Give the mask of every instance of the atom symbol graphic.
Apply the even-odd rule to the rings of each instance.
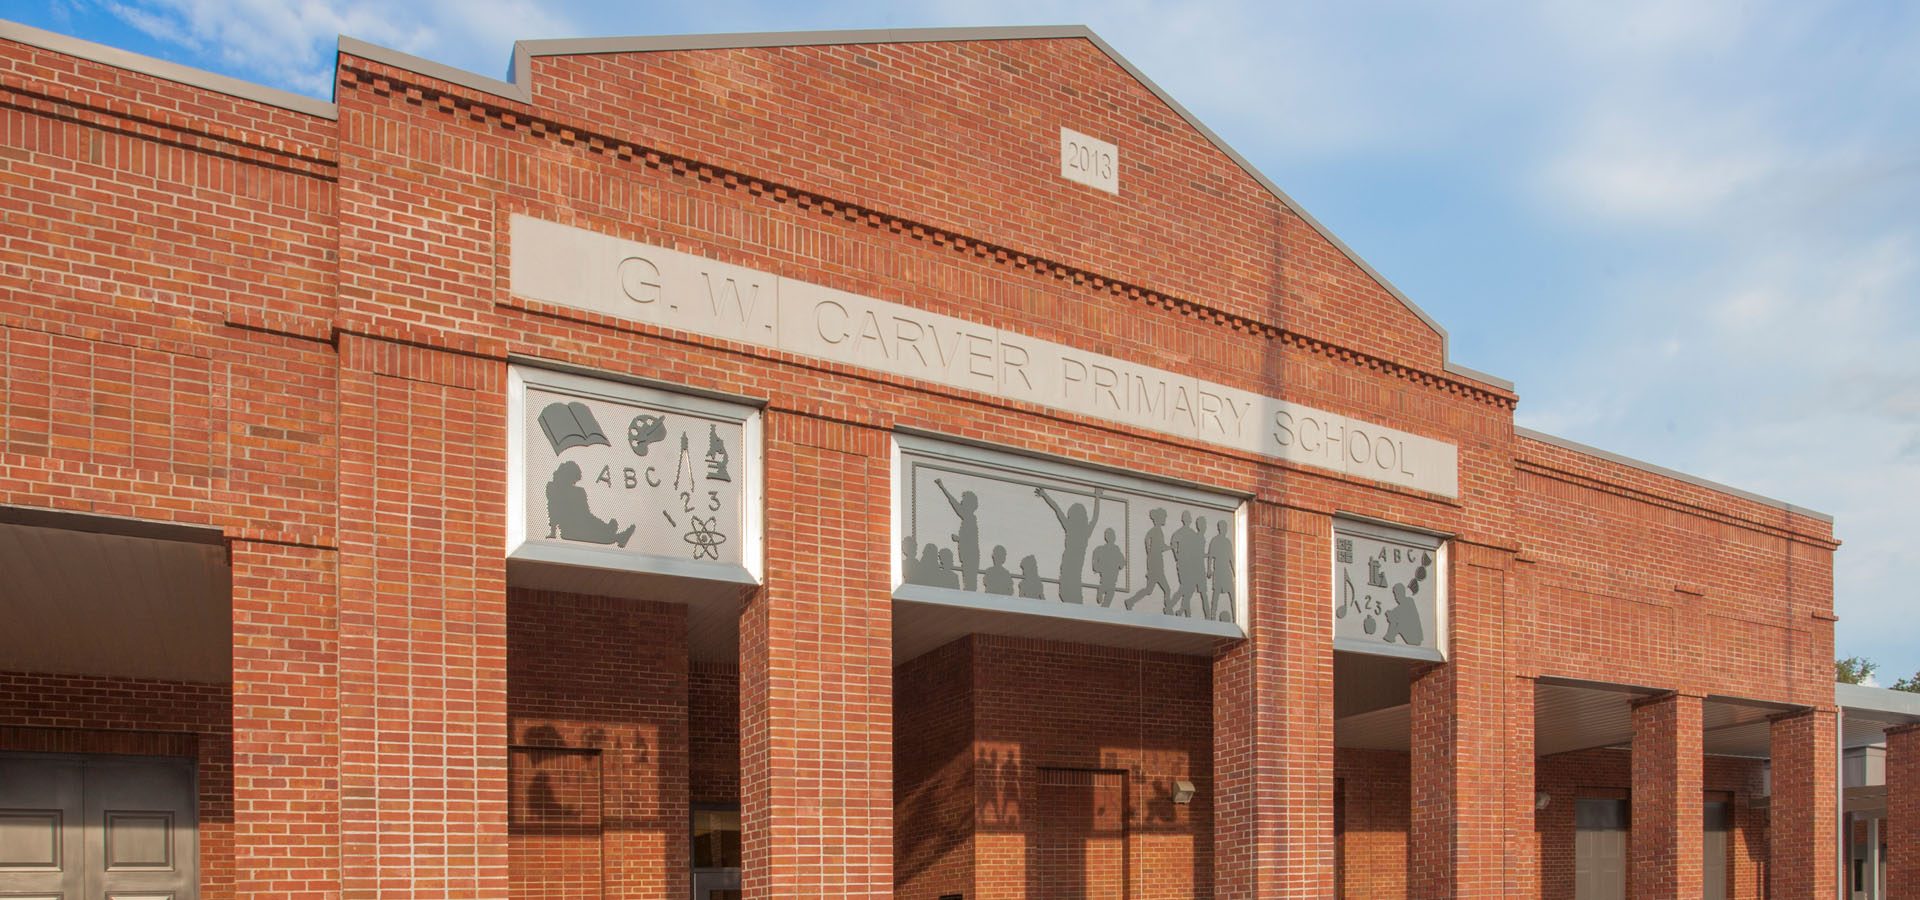
[[[715,529],[718,516],[705,518],[694,516],[691,520],[691,529],[682,538],[693,547],[693,559],[709,558],[717,561],[719,557],[719,549],[726,542],[727,536]]]

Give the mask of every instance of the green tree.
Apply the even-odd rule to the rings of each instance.
[[[1914,693],[1920,693],[1920,672],[1916,672],[1914,675],[1896,680],[1891,686],[1892,690]]]
[[[1858,655],[1835,660],[1835,682],[1857,685],[1867,682],[1878,669],[1878,664]],[[1920,684],[1916,684],[1912,689],[1920,693]]]

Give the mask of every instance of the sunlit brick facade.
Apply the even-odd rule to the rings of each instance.
[[[112,788],[98,758],[190,760],[195,795],[166,821],[193,838],[190,867],[76,859],[0,871],[0,890],[90,890],[136,868],[183,873],[177,898],[1196,897],[1832,897],[1841,881],[1841,714],[1831,677],[1833,525],[1819,514],[1514,427],[1515,387],[1448,361],[1445,332],[1089,31],[1046,28],[523,43],[509,83],[344,41],[331,102],[295,97],[16,26],[0,31],[0,388],[0,555],[12,638],[0,654],[0,766],[73,774],[78,810]],[[1918,741],[1907,730],[1888,744],[1893,891],[1914,871]],[[548,372],[607,388],[594,404],[691,397],[665,415],[543,410],[527,381]],[[807,339],[753,310],[759,284],[815,303]],[[694,282],[742,316],[736,333],[664,310]],[[1114,169],[1068,178],[1072,134],[1115,148]],[[666,480],[687,503],[607,516],[608,504]],[[203,588],[148,603],[178,560]],[[1018,394],[1014,378],[1082,392],[1072,402]],[[1384,533],[1375,582],[1350,555]],[[172,621],[192,603],[210,605],[213,631]],[[0,786],[0,808],[37,809],[48,801]],[[88,636],[111,634],[128,652],[87,655]],[[231,661],[185,654],[192,639],[230,648]],[[714,423],[664,439],[707,403]],[[843,355],[869,339],[887,365]],[[567,463],[611,452],[627,467]]]

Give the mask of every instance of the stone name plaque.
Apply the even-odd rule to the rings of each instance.
[[[897,437],[894,585],[897,598],[1240,638],[1246,598],[1243,519],[1240,498],[1043,459],[904,435]]]
[[[758,581],[759,415],[750,407],[547,369],[517,366],[511,369],[510,473],[509,558],[733,581]]]
[[[1439,661],[1445,661],[1445,545],[1439,538],[1368,523],[1340,520],[1334,533],[1334,632],[1336,649]]]
[[[982,324],[517,214],[511,218],[511,290],[516,296],[714,338],[735,341],[1040,406],[1449,497],[1457,495],[1457,449],[1454,445],[1346,416]]]
[[[1061,177],[1113,194],[1119,192],[1119,152],[1116,145],[1062,126],[1060,136],[1061,164]]]

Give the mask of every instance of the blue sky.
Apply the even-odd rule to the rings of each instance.
[[[1841,539],[1836,588],[1840,652],[1879,659],[1884,680],[1920,669],[1920,116],[1920,4],[1636,0],[1584,3],[1283,3],[995,0],[937,3],[536,3],[523,0],[59,0],[3,4],[6,18],[318,96],[328,96],[335,35],[343,33],[493,76],[502,76],[514,38],[863,27],[1087,23],[1167,89],[1451,330],[1454,359],[1518,382],[1519,423],[1835,514]]]

